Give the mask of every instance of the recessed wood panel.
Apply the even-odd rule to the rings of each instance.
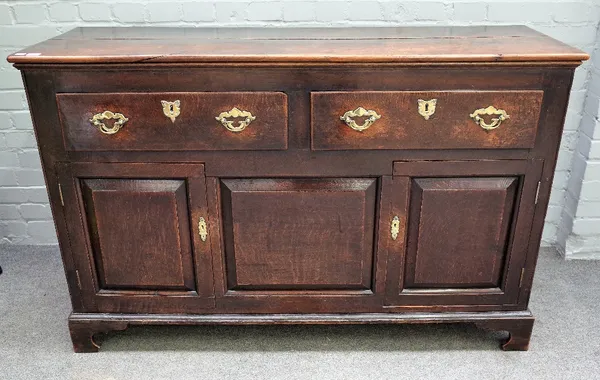
[[[316,150],[411,149],[459,149],[532,148],[534,144],[544,91],[346,91],[344,92],[311,92],[312,148]],[[381,117],[365,130],[357,131],[349,127],[339,118],[348,111],[354,110],[359,107],[377,112]],[[493,130],[485,130],[469,116],[478,109],[484,109],[489,106],[506,111],[509,117]],[[427,100],[436,99],[435,112],[426,119],[419,113],[418,106],[419,99]],[[494,115],[484,116],[485,123],[491,124]],[[362,124],[365,118],[356,119],[357,124]]]
[[[405,288],[491,288],[500,286],[502,268],[506,258],[509,228],[513,216],[518,180],[517,176],[497,178],[419,178],[412,181],[409,211],[406,262]]]
[[[185,180],[105,179],[82,179],[82,193],[91,240],[93,253],[101,289],[193,290],[195,286],[192,265],[192,253]]]
[[[374,248],[374,226],[377,180],[367,179],[230,179],[221,181],[226,267],[228,288],[234,290],[256,290],[267,289],[284,290],[371,289]]]

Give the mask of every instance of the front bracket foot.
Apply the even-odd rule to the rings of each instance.
[[[120,331],[124,330],[128,327],[128,323],[124,321],[113,321],[87,320],[69,319],[69,328],[74,351],[78,353],[85,353],[98,352],[100,346],[94,339],[94,335],[102,333],[107,333],[111,331]]]
[[[476,326],[485,330],[500,331],[507,331],[509,334],[509,338],[501,343],[501,348],[505,351],[526,351],[528,350],[534,322],[534,317],[529,318],[511,319],[496,319],[478,322],[476,322]]]

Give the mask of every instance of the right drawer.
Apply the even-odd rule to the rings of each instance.
[[[312,92],[311,97],[312,150],[403,149],[528,149],[534,146],[544,91],[381,91],[353,92]]]

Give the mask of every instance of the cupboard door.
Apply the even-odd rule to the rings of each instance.
[[[396,163],[394,169],[391,219],[398,217],[398,237],[388,243],[388,268],[387,303],[391,305],[504,305],[516,304],[521,273],[524,263],[541,167],[540,162],[515,161],[505,162],[486,161],[482,162],[432,162]]]
[[[339,303],[348,301],[346,297],[354,297],[358,306],[362,301],[357,296],[372,296],[373,268],[375,245],[375,217],[377,209],[377,178],[320,178],[312,179],[219,179],[222,219],[224,280],[222,292],[225,306],[232,299],[238,299],[237,305],[243,305],[250,300],[254,311],[276,310],[292,312],[311,311],[327,309],[339,311]]]
[[[484,177],[478,178],[416,178],[411,181],[409,204],[409,227],[407,231],[406,274],[404,284],[406,288],[494,288],[500,286],[500,276],[507,244],[508,228],[515,206],[518,177]]]
[[[80,182],[92,249],[98,276],[99,289],[191,290],[195,290],[188,215],[188,207],[184,180],[138,179],[125,178],[119,179],[93,179],[81,178]]]
[[[163,312],[178,305],[190,308],[205,307],[212,304],[212,274],[209,245],[199,237],[197,222],[201,216],[207,221],[203,165],[151,164],[73,164],[66,170],[71,174],[64,182],[65,207],[69,218],[79,217],[77,223],[69,223],[69,231],[80,262],[79,277],[90,304],[100,311]]]

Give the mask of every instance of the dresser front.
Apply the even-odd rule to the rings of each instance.
[[[63,251],[75,311],[101,313],[336,313],[525,310],[565,105],[573,68],[482,66],[387,67],[138,67],[26,70],[24,75],[43,156],[49,157],[45,169]]]
[[[527,350],[534,320],[527,307],[574,70],[588,55],[525,27],[352,28],[348,29],[80,28],[9,56],[23,75],[73,307],[68,323],[76,352],[98,351],[93,334],[123,329],[132,324],[405,323],[471,322],[488,329],[509,331],[506,350]]]

